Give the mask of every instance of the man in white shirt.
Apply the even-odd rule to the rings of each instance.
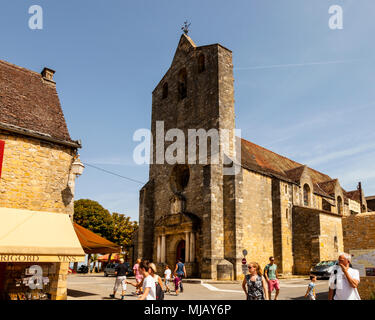
[[[329,300],[361,300],[357,290],[360,280],[359,271],[355,269],[350,268],[351,255],[345,253],[341,253],[338,260],[339,266],[334,269],[331,274],[329,282]]]

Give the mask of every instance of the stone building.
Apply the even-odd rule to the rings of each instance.
[[[347,193],[341,186],[338,180],[243,139],[238,138],[223,151],[224,145],[220,144],[219,149],[235,164],[241,154],[239,174],[233,175],[224,175],[225,164],[191,164],[181,163],[173,165],[154,161],[159,156],[155,147],[159,142],[155,139],[158,134],[157,121],[164,121],[164,131],[177,127],[187,135],[189,129],[227,129],[233,136],[235,128],[234,95],[232,52],[219,44],[198,46],[186,35],[182,35],[170,68],[152,93],[152,117],[151,130],[153,137],[152,160],[149,171],[149,182],[140,190],[140,205],[138,242],[137,246],[138,256],[155,261],[161,267],[166,264],[173,265],[179,256],[184,260],[189,276],[216,279],[239,279],[243,278],[241,263],[244,248],[248,252],[246,261],[257,261],[264,267],[271,255],[275,256],[281,274],[307,274],[312,265],[323,260],[336,259],[339,252],[343,250],[342,217],[367,210],[366,201],[363,197],[362,209],[357,199],[359,190]],[[166,141],[162,151],[166,150],[172,143]],[[209,159],[213,156],[209,148]]]
[[[344,250],[352,255],[352,259],[353,264],[357,263],[359,265],[352,265],[359,270],[360,275],[359,294],[363,300],[371,299],[371,296],[375,297],[375,219],[375,212],[366,212],[368,213],[357,214],[343,217]]]
[[[375,211],[375,196],[368,196],[370,197],[366,197],[366,202],[368,206],[368,210],[371,211]]]
[[[80,174],[83,167],[79,160],[77,151],[81,146],[80,142],[72,140],[69,134],[56,89],[56,84],[53,79],[54,71],[46,67],[40,74],[0,60],[0,217],[1,221],[0,236],[0,293],[7,291],[7,284],[13,288],[12,275],[15,271],[20,276],[25,276],[25,270],[34,262],[42,267],[44,271],[51,275],[49,293],[52,299],[66,299],[66,279],[69,263],[84,260],[84,253],[75,234],[72,224],[75,182],[76,175]],[[6,229],[15,227],[11,230]]]

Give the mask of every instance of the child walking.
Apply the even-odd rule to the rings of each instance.
[[[171,293],[170,292],[169,285],[169,283],[171,280],[171,270],[168,265],[166,265],[164,273],[165,292]]]
[[[306,294],[305,293],[305,298],[308,297],[310,301],[311,300],[316,300],[315,282],[316,282],[317,277],[314,275],[310,275],[310,279],[311,281],[308,286]]]
[[[178,290],[180,285],[181,279],[177,274],[178,273],[174,273],[174,277],[173,282],[174,280],[175,287],[176,297],[178,294]]]

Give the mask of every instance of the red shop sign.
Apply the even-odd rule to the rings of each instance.
[[[3,159],[4,151],[5,141],[0,140],[0,179],[1,177],[2,167]]]

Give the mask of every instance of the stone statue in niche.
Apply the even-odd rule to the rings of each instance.
[[[176,214],[185,212],[185,207],[186,201],[185,197],[181,194],[176,194],[170,199],[171,209],[171,214]]]

